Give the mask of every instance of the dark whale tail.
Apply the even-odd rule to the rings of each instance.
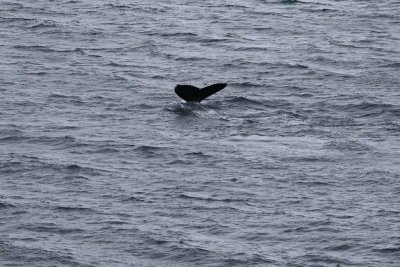
[[[225,88],[228,85],[225,83],[218,83],[203,88],[201,89],[197,87],[190,85],[180,85],[178,84],[175,88],[175,92],[179,97],[188,102],[200,102],[205,99],[214,94]]]

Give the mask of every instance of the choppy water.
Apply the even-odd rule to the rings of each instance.
[[[226,1],[111,1],[79,0],[73,1],[0,1],[0,266],[390,266],[400,266],[400,2],[396,0],[376,1],[279,1],[244,0]],[[202,104],[184,104],[174,95],[173,88],[178,82],[204,86],[215,82],[228,82],[228,87]]]

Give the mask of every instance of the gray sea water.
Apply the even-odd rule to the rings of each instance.
[[[400,266],[400,2],[396,0],[369,1],[287,0],[270,0],[192,1],[188,0],[130,1],[67,0],[59,1],[31,0],[0,0],[0,266],[379,266]],[[205,86],[217,82],[228,82],[228,87],[200,104],[185,104],[174,94],[173,87],[179,83]]]

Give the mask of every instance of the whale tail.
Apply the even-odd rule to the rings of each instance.
[[[175,88],[175,92],[179,97],[188,102],[199,102],[220,91],[226,87],[228,83],[218,83],[200,89],[200,88],[190,85],[180,85],[178,84]]]

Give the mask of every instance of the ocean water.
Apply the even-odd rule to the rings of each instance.
[[[23,0],[1,0],[0,6],[0,266],[342,266],[400,266],[400,2],[396,0],[375,1],[273,0],[192,1],[188,0],[128,1],[71,0],[67,1]],[[173,88],[177,83],[204,86],[218,82],[228,82],[227,88],[198,105],[185,103],[174,94]]]

